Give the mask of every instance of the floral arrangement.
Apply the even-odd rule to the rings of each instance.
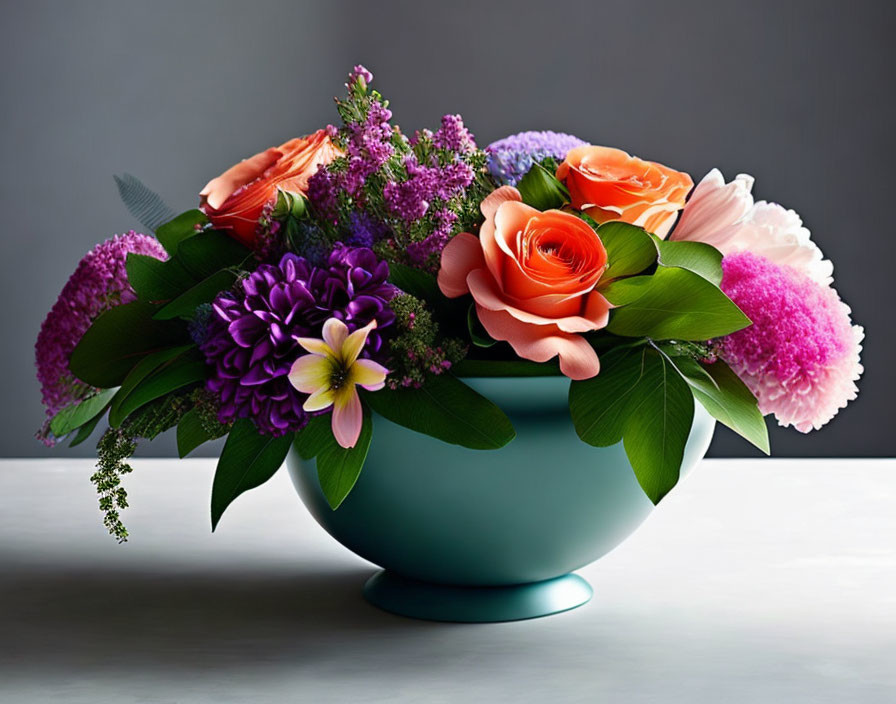
[[[226,435],[212,490],[212,527],[235,497],[272,477],[293,445],[305,459],[315,458],[322,490],[335,510],[346,497],[362,469],[378,416],[449,443],[485,450],[500,448],[514,438],[513,425],[501,409],[463,382],[464,377],[562,375],[570,379],[569,410],[580,440],[601,447],[622,441],[638,480],[650,499],[657,503],[676,483],[696,404],[768,454],[765,414],[804,433],[825,424],[856,395],[863,333],[832,286],[832,271],[797,214],[773,203],[753,202],[751,178],[742,174],[729,183],[714,169],[696,185],[686,173],[562,133],[525,131],[480,149],[459,115],[446,115],[437,130],[402,134],[367,70],[359,66],[349,75],[347,97],[335,103],[343,124],[297,138],[238,163],[202,188],[199,208],[171,218],[158,197],[141,185],[120,189],[127,205],[155,234],[127,233],[99,245],[83,259],[45,320],[36,344],[37,367],[48,418],[38,435],[46,443],[85,441],[105,416],[109,424],[99,441],[95,482],[106,526],[120,541],[128,537],[119,512],[128,504],[121,480],[137,442],[176,427],[179,454],[184,457],[203,443]]]

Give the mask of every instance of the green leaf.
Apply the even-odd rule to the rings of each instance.
[[[112,388],[102,390],[97,394],[79,402],[74,403],[60,410],[52,419],[50,423],[50,429],[55,437],[62,438],[78,428],[101,416],[109,402],[118,389]]]
[[[485,348],[491,347],[495,345],[497,341],[490,337],[477,316],[475,302],[469,306],[467,313],[467,325],[470,338],[474,345],[478,347]]]
[[[268,481],[283,464],[293,439],[292,433],[277,437],[261,435],[250,420],[241,419],[234,424],[229,434],[218,463],[212,487],[211,510],[212,531],[214,531],[225,510],[239,495]]]
[[[159,368],[137,384],[129,394],[110,410],[109,422],[112,427],[118,427],[132,413],[144,405],[188,385],[204,381],[206,374],[206,366],[202,360],[191,356],[181,356],[163,364]]]
[[[643,276],[634,276],[622,279],[618,279],[605,284],[600,283],[597,288],[603,296],[615,306],[623,306],[634,302],[640,298],[648,289],[652,284],[652,275],[645,275]]]
[[[726,335],[748,326],[751,322],[735,304],[716,286],[702,277],[686,269],[660,267],[650,278],[649,284],[638,283],[642,290],[642,294],[622,307],[613,310],[607,331],[619,335],[633,337],[649,337],[654,339],[705,340]],[[607,298],[615,303],[613,298]]]
[[[482,360],[465,358],[452,367],[452,373],[457,377],[527,377],[558,376],[562,375],[559,369],[559,364],[556,359],[541,363],[521,359],[511,360]]]
[[[197,234],[197,227],[209,223],[207,216],[198,209],[193,209],[180,214],[159,227],[156,231],[156,236],[169,255],[174,256],[178,249],[179,244],[184,240]]]
[[[356,483],[367,456],[372,436],[372,421],[369,410],[365,407],[361,433],[355,446],[351,448],[344,448],[339,445],[330,432],[329,441],[316,455],[316,465],[320,486],[330,506],[334,510],[338,508],[348,495]],[[323,417],[329,421],[329,416]]]
[[[86,441],[92,434],[102,418],[102,413],[101,413],[80,427],[68,447],[75,447]]]
[[[75,376],[86,383],[101,388],[108,388],[121,385],[128,372],[145,356],[156,351],[190,342],[186,327],[181,321],[156,321],[152,319],[156,308],[150,304],[139,301],[115,307],[101,314],[83,336],[73,352],[70,361],[70,369]]]
[[[192,287],[161,308],[153,317],[158,320],[163,320],[181,317],[190,318],[195,314],[196,308],[202,304],[212,302],[220,292],[229,288],[233,285],[237,278],[236,274],[227,269],[216,272]]]
[[[128,280],[140,300],[147,302],[167,301],[178,296],[195,284],[195,278],[176,260],[161,261],[150,255],[131,253],[127,255],[126,266]]]
[[[629,401],[623,436],[623,445],[639,483],[653,503],[658,503],[675,485],[678,481],[685,448],[693,423],[694,401],[688,386],[667,358],[652,350],[645,350],[643,354],[643,373]]]
[[[628,416],[628,405],[644,375],[646,350],[630,348],[609,353],[601,358],[601,372],[593,378],[571,382],[569,394],[569,408],[576,432],[583,441],[594,446],[603,447],[614,445],[621,440]]]
[[[331,428],[331,414],[312,417],[306,426],[297,434],[294,444],[296,450],[302,459],[309,460],[315,457],[333,442],[335,442]]]
[[[415,297],[428,302],[444,297],[439,289],[436,277],[425,271],[395,262],[389,262],[389,281],[403,291]]]
[[[126,376],[112,401],[110,409],[110,424],[117,428],[124,416],[119,416],[119,409],[124,401],[139,384],[162,365],[196,346],[189,344],[159,350],[145,356],[138,361]]]
[[[517,184],[517,188],[520,193],[523,202],[541,211],[559,208],[569,201],[569,193],[566,187],[552,174],[536,162]]]
[[[652,235],[659,257],[659,262],[662,266],[682,268],[694,272],[717,286],[721,284],[722,278],[722,271],[721,267],[722,253],[710,245],[700,242],[662,240],[654,235]]]
[[[176,257],[172,258],[171,262],[176,262],[192,275],[194,281],[200,281],[223,269],[239,266],[252,255],[250,250],[225,233],[213,230],[206,230],[184,240],[179,244]]]
[[[203,422],[199,411],[195,407],[182,416],[178,424],[176,433],[179,458],[184,458],[201,445],[222,436],[227,426],[221,425],[221,432],[216,434],[209,431]]]
[[[364,397],[371,409],[394,423],[450,443],[474,449],[497,449],[509,443],[516,435],[509,419],[499,407],[450,374],[429,377],[422,388],[383,389],[375,392],[365,392]]]
[[[759,410],[757,401],[748,388],[724,361],[718,360],[712,364],[704,365],[688,357],[676,357],[671,360],[690,386],[694,396],[713,417],[740,435],[766,454],[770,454],[768,431],[764,418]]]
[[[642,228],[624,222],[609,222],[598,227],[597,232],[608,254],[608,267],[601,278],[602,283],[616,278],[640,273],[653,264],[657,258],[657,249],[650,235]]]

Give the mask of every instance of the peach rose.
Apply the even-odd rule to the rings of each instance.
[[[311,177],[321,164],[327,164],[342,153],[331,141],[323,129],[305,137],[292,139],[280,146],[271,148],[240,162],[209,182],[200,193],[201,207],[216,228],[230,230],[234,238],[248,246],[253,247],[259,219],[265,206],[276,199],[278,190],[305,194]]]
[[[693,185],[693,181],[687,173],[676,171],[660,164],[642,160],[618,149],[599,146],[586,145],[572,149],[557,170],[556,177],[567,184],[573,207],[584,211],[598,222],[621,221],[636,225],[663,238],[668,234]]]
[[[599,329],[607,325],[610,304],[595,288],[607,264],[607,253],[596,232],[585,222],[574,215],[557,210],[542,212],[522,203],[519,191],[509,186],[502,186],[482,201],[481,210],[486,219],[477,237],[468,233],[457,234],[447,245],[442,253],[438,282],[442,293],[452,298],[472,293],[479,319],[492,338],[508,342],[520,357],[541,363],[559,355],[560,370],[573,380],[594,377],[601,369],[596,352],[580,333]]]

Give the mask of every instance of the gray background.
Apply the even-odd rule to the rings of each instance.
[[[894,182],[894,4],[887,2],[642,2],[635,3],[299,2],[4,2],[0,36],[3,168],[0,172],[2,327],[3,402],[0,406],[0,456],[39,456],[49,454],[31,436],[42,420],[32,348],[41,320],[81,256],[96,242],[137,225],[117,200],[111,175],[130,170],[180,209],[192,207],[204,182],[241,158],[337,119],[331,103],[352,64],[362,61],[377,74],[376,85],[391,101],[397,120],[408,128],[436,125],[444,112],[461,112],[481,144],[522,129],[560,129],[689,171],[697,180],[714,165],[731,178],[740,170],[756,176],[756,197],[775,200],[802,213],[818,244],[835,263],[836,285],[867,333],[861,397],[821,432],[809,437],[772,428],[773,453],[783,456],[894,456],[891,398],[894,388],[892,291]],[[750,447],[721,428],[711,449],[714,455],[749,455]],[[163,438],[146,447],[147,454],[172,454],[172,438]],[[76,453],[92,454],[90,443]]]

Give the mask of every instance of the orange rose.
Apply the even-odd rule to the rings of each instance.
[[[610,303],[594,289],[607,265],[606,251],[595,230],[577,216],[557,210],[541,212],[521,202],[520,192],[504,185],[482,201],[481,209],[486,219],[477,237],[466,232],[455,236],[443,250],[438,280],[441,291],[452,299],[471,292],[479,319],[491,337],[508,342],[520,357],[540,363],[559,355],[560,370],[571,379],[589,379],[600,371],[599,360],[593,348],[579,333],[600,329],[607,325]]]
[[[668,234],[694,183],[688,174],[671,169],[658,163],[645,161],[614,148],[587,145],[572,149],[557,170],[556,177],[565,181],[574,207],[584,211],[598,222],[621,221],[636,225],[663,238]]]
[[[276,199],[278,190],[305,194],[311,177],[321,164],[327,164],[342,153],[332,142],[323,129],[305,137],[292,139],[278,147],[270,148],[235,165],[207,184],[200,193],[201,207],[216,228],[231,231],[234,238],[250,247],[254,245],[258,222],[265,206]]]

